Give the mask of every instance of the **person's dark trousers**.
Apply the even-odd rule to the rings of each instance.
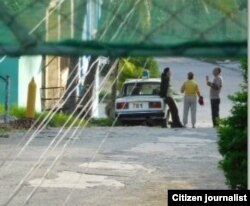
[[[171,97],[166,97],[165,102],[168,105],[171,115],[173,123],[172,121],[172,127],[183,127],[182,122],[181,124],[178,112],[178,109],[176,104],[173,98]]]
[[[211,105],[212,117],[213,125],[214,127],[218,126],[217,120],[219,117],[219,111],[220,99],[211,99]]]

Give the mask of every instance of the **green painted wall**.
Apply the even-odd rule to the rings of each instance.
[[[28,89],[28,85],[33,76],[37,84],[36,101],[36,111],[41,112],[41,100],[40,89],[42,85],[42,73],[41,69],[42,61],[42,56],[23,56],[19,58],[12,58],[8,57],[3,59],[0,56],[0,75],[4,77],[9,74],[10,78],[10,106],[14,105],[21,107],[26,107],[27,101]],[[0,79],[0,104],[3,105],[5,104],[5,82]]]
[[[0,75],[4,77],[7,75],[11,76],[10,77],[10,105],[17,105],[18,103],[18,58],[10,58],[8,57],[3,60],[1,56],[0,58],[2,60],[0,63]],[[5,101],[5,83],[1,78],[0,80],[0,104],[4,105]]]

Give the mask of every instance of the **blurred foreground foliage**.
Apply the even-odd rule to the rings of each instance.
[[[247,86],[247,59],[243,59],[241,62],[241,67],[244,81],[241,86],[242,90],[229,97],[229,99],[233,102],[233,106],[231,110],[231,116],[220,121],[220,125],[218,129],[219,139],[218,143],[219,151],[223,157],[223,158],[219,163],[220,168],[224,171],[224,174],[226,178],[226,184],[232,189],[238,189],[243,190],[247,189],[247,132],[248,120],[247,115],[248,111],[247,104],[248,95]]]

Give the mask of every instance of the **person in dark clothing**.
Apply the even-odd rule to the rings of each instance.
[[[175,128],[183,127],[183,126],[180,120],[177,106],[172,96],[171,95],[171,89],[170,80],[171,72],[169,67],[165,68],[161,76],[160,94],[160,95],[164,100],[164,102],[168,105],[172,119],[172,123],[171,127],[177,127]]]

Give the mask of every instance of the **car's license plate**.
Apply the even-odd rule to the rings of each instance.
[[[142,109],[143,107],[143,103],[142,102],[140,103],[131,103],[132,108],[135,109]]]

